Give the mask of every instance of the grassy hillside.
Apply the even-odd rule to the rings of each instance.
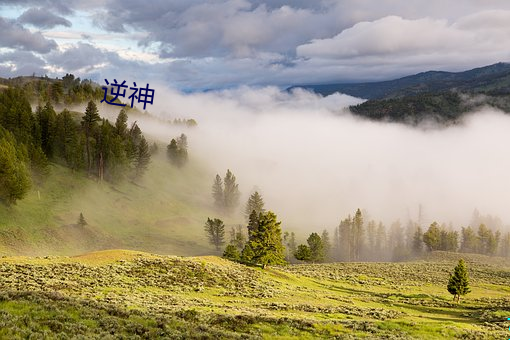
[[[445,289],[448,275],[456,264],[456,255],[436,254],[427,262],[399,263],[351,263],[300,265],[262,269],[248,267],[214,257],[181,258],[118,250],[98,252],[76,257],[47,257],[43,258],[7,257],[0,259],[0,338],[25,338],[30,334],[37,337],[119,338],[239,338],[360,338],[457,338],[478,339],[487,338],[502,339],[509,336],[506,318],[510,316],[510,264],[501,259],[497,266],[485,256],[467,256],[472,292],[457,305]]]
[[[143,180],[136,184],[125,180],[115,184],[90,179],[83,173],[77,173],[67,168],[54,164],[50,165],[50,173],[42,184],[35,184],[25,199],[10,208],[0,204],[0,254],[53,255],[59,254],[68,255],[109,248],[122,248],[154,251],[159,253],[188,255],[212,253],[213,251],[206,242],[202,227],[207,217],[217,215],[211,208],[210,188],[211,180],[204,169],[192,162],[182,170],[177,169],[169,164],[164,153],[154,156],[148,171]],[[81,211],[89,225],[82,227],[78,226],[77,221]]]

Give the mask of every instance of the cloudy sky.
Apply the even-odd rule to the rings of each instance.
[[[60,78],[67,72],[103,83],[105,77],[144,82],[159,82],[180,90],[218,89],[243,85],[270,85],[285,86],[295,84],[382,80],[433,69],[455,71],[510,60],[510,2],[506,0],[417,1],[413,0],[297,0],[293,1],[277,0],[154,0],[149,1],[127,0],[36,0],[0,0],[0,77],[37,74]]]

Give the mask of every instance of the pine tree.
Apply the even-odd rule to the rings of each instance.
[[[100,119],[98,112],[97,106],[93,101],[89,101],[86,109],[85,114],[82,119],[82,126],[84,130],[86,138],[86,144],[87,164],[87,168],[89,175],[92,168],[92,162],[90,146],[90,138],[92,134],[94,129],[97,125],[97,123]]]
[[[440,249],[441,239],[441,231],[437,222],[433,222],[430,226],[428,230],[423,235],[423,241],[428,248],[428,249],[432,251]]]
[[[223,254],[223,258],[225,258],[229,260],[237,262],[239,261],[241,256],[237,247],[233,244],[230,244],[226,246],[226,247]]]
[[[79,125],[74,120],[70,112],[65,108],[56,118],[56,131],[55,142],[57,154],[64,162],[69,167],[73,169],[77,169],[82,165],[83,152],[79,145],[80,137],[78,133]],[[79,157],[81,161],[77,161]]]
[[[461,229],[462,241],[460,251],[466,253],[475,253],[480,248],[479,245],[479,241],[474,230],[470,227],[465,228],[464,227]]]
[[[221,177],[217,174],[215,178],[215,180],[212,187],[212,194],[214,201],[214,205],[217,209],[221,211],[224,207],[224,194],[223,183]]]
[[[243,228],[240,224],[236,227],[232,227],[230,233],[230,244],[233,244],[240,252],[243,249],[246,242],[246,238],[244,233],[243,232]]]
[[[264,206],[264,202],[261,195],[260,195],[258,191],[256,191],[252,194],[251,194],[246,204],[245,211],[245,216],[248,221],[250,219],[249,218],[253,211],[255,211],[257,215],[265,211]]]
[[[421,254],[423,247],[423,234],[422,230],[420,226],[418,226],[414,234],[413,239],[412,247],[414,254],[418,255]]]
[[[296,251],[297,243],[296,245],[295,233],[293,232],[290,233],[286,231],[283,238],[284,243],[285,247],[285,257],[288,262],[290,262]]]
[[[224,244],[225,230],[224,222],[216,218],[212,219],[208,218],[206,223],[204,229],[209,240],[209,243],[215,246],[216,250],[219,251],[221,246]]]
[[[79,216],[78,222],[77,224],[82,227],[88,225],[88,224],[85,219],[83,214],[81,212]]]
[[[280,226],[281,222],[277,222],[277,216],[269,210],[268,212],[259,214],[258,223],[258,228],[253,232],[251,240],[247,244],[253,251],[253,256],[252,263],[262,265],[263,268],[268,265],[275,264],[285,264],[284,253],[284,247],[282,243],[281,227]]]
[[[339,249],[340,249],[339,259],[343,261],[353,261],[352,254],[352,219],[350,215],[347,218],[341,221],[338,228],[339,230],[340,245]]]
[[[143,136],[142,135],[140,142],[138,146],[138,150],[135,162],[135,179],[137,179],[141,178],[147,169],[150,162],[151,156],[149,149],[149,146],[147,142]]]
[[[294,257],[298,260],[303,261],[310,262],[312,258],[312,253],[309,246],[302,244],[300,244],[297,248],[297,249],[294,253]]]
[[[172,139],[170,143],[167,147],[167,155],[172,164],[179,168],[183,166],[187,163],[188,159],[188,153],[187,148],[188,144],[186,134],[182,134],[178,139]]]
[[[307,240],[308,246],[310,249],[311,256],[310,259],[313,262],[321,262],[323,261],[325,256],[324,251],[324,246],[321,237],[316,233],[311,233]]]
[[[248,230],[248,240],[252,241],[255,234],[259,227],[259,219],[260,213],[258,214],[254,211],[252,211],[252,212],[250,215],[247,228]]]
[[[253,261],[255,255],[250,243],[246,243],[242,251],[241,256],[241,263],[247,264],[251,264]]]
[[[379,257],[379,258],[384,257],[386,257],[387,245],[387,240],[386,229],[383,223],[379,222],[377,229],[376,244],[376,252]]]
[[[236,178],[234,174],[228,169],[224,179],[224,208],[227,213],[232,213],[234,209],[238,206],[239,202],[240,194],[237,183],[236,182]]]
[[[323,260],[327,262],[331,260],[332,256],[331,252],[332,250],[331,242],[330,240],[329,233],[328,231],[324,229],[321,235],[321,238],[324,250],[324,258]]]
[[[26,148],[17,146],[15,139],[9,132],[4,130],[0,127],[0,201],[2,201],[8,205],[14,204],[25,196],[31,185],[30,174],[26,166],[26,160],[23,156],[23,148],[26,153]]]
[[[363,236],[364,232],[363,227],[363,217],[360,209],[357,209],[354,217],[352,222],[352,226],[353,248],[352,246],[353,254],[353,259],[357,261],[360,259],[360,255],[363,244]]]
[[[469,285],[469,281],[468,276],[467,267],[463,259],[460,259],[457,266],[455,267],[453,275],[451,273],[450,275],[447,287],[448,292],[454,296],[454,302],[456,298],[458,303],[460,301],[460,296],[465,295],[470,292]]]
[[[123,138],[127,137],[128,131],[128,126],[127,121],[128,123],[128,116],[125,109],[123,107],[119,113],[116,119],[115,126],[115,131],[117,135]]]

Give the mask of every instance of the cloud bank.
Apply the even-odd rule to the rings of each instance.
[[[461,226],[468,224],[475,208],[486,214],[499,215],[507,224],[510,219],[507,203],[510,199],[510,159],[505,156],[510,142],[510,117],[490,109],[467,116],[463,124],[443,129],[420,129],[392,123],[377,123],[356,118],[345,110],[346,106],[361,102],[356,98],[338,94],[323,98],[307,92],[284,93],[273,87],[258,89],[245,88],[234,90],[187,95],[171,91],[163,95],[168,100],[155,105],[154,112],[160,110],[163,117],[193,117],[200,123],[195,130],[184,131],[189,135],[190,153],[192,161],[206,163],[212,183],[215,173],[223,175],[228,167],[236,174],[245,201],[254,188],[259,188],[266,202],[267,208],[276,211],[287,227],[314,230],[336,226],[340,220],[359,208],[366,209],[369,218],[380,219],[389,224],[398,218],[404,223],[410,218],[417,220],[419,204],[423,207],[424,225],[436,220]],[[176,133],[160,125],[141,121],[142,127],[165,142]]]

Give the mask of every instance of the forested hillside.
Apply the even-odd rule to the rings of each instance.
[[[351,113],[374,120],[401,122],[413,125],[418,124],[423,121],[434,121],[444,124],[455,123],[459,121],[465,113],[475,111],[485,107],[491,107],[510,113],[510,63],[498,63],[493,65],[456,73],[448,72],[430,71],[389,81],[367,83],[347,84],[309,85],[298,86],[323,95],[329,95],[336,92],[343,93],[362,98],[368,99],[366,102],[350,107]]]

